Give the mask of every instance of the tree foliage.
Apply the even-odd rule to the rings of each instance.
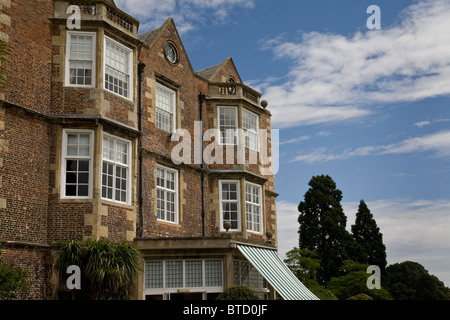
[[[341,206],[342,192],[336,188],[335,182],[328,175],[314,176],[309,182],[310,187],[304,196],[304,200],[298,205],[299,239],[299,247],[293,249],[287,253],[286,263],[297,277],[320,299],[334,298],[355,300],[364,299],[371,299],[375,300],[386,299],[422,300],[427,299],[439,300],[443,299],[450,300],[450,290],[436,277],[429,274],[419,263],[409,261],[387,267],[386,250],[380,230],[373,216],[364,200],[360,201],[354,225],[351,226],[351,234],[346,231],[346,217]],[[372,275],[367,272],[369,265],[379,266],[381,273],[381,289],[369,289],[367,285],[367,279]]]
[[[446,287],[436,276],[432,275],[419,263],[410,261],[405,261],[405,262],[389,265],[386,269],[386,284],[395,300],[450,300],[450,288]]]
[[[27,278],[29,275],[29,270],[15,266],[11,264],[7,264],[1,261],[0,262],[0,300],[8,300],[17,299],[18,293],[24,293],[29,291],[29,286],[27,282]],[[0,247],[0,256],[2,252]]]
[[[342,200],[342,192],[336,188],[336,184],[329,175],[314,176],[309,182],[310,189],[304,194],[304,199],[298,206],[299,215],[298,220],[300,225],[299,230],[299,248],[317,252],[321,261],[321,266],[317,273],[317,278],[320,284],[326,283],[333,277],[339,275],[339,269],[343,261],[350,258],[349,253],[352,241],[351,234],[345,229],[347,220],[342,208],[340,201]]]
[[[253,290],[248,287],[244,286],[232,286],[220,294],[216,299],[217,300],[259,300],[259,298],[255,293]]]
[[[139,249],[132,244],[126,242],[114,243],[108,240],[102,239],[98,240],[88,239],[79,241],[75,240],[60,241],[55,243],[53,247],[57,255],[55,267],[62,279],[66,276],[67,267],[71,265],[75,265],[79,267],[81,271],[81,289],[77,298],[86,299],[125,299],[129,297],[134,283],[134,279],[141,270],[141,255]]]
[[[345,260],[341,268],[343,275],[338,277],[333,278],[327,283],[326,287],[335,294],[338,299],[345,300],[357,295],[362,294],[369,296],[374,300],[388,300],[392,299],[389,291],[382,287],[381,289],[369,289],[367,286],[367,280],[370,275],[366,272],[368,265],[355,262],[351,260]]]
[[[286,253],[286,257],[287,257],[284,261],[297,278],[315,295],[321,300],[337,300],[336,296],[330,291],[325,288],[318,283],[316,279],[317,277],[317,271],[320,267],[320,261],[319,256],[316,252],[306,249],[299,249],[298,247],[294,247],[293,249]]]
[[[357,255],[357,261],[370,265],[375,265],[379,267],[383,274],[387,264],[386,257],[386,248],[383,242],[382,235],[372,214],[363,199],[361,200],[356,215],[355,224],[351,226],[352,234],[354,239],[360,250]]]

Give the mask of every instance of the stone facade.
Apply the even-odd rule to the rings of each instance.
[[[246,146],[245,134],[237,135],[238,144],[223,148],[213,139],[202,142],[202,133],[220,127],[219,108],[228,107],[236,112],[236,129],[244,129],[244,113],[249,111],[256,120],[258,129],[267,129],[268,136],[259,135],[259,145],[267,146],[267,156],[271,158],[270,112],[261,106],[259,93],[243,84],[231,57],[216,66],[195,72],[184,49],[173,20],[169,18],[160,28],[138,35],[139,22],[120,10],[109,0],[74,1],[42,0],[0,0],[0,39],[9,42],[11,59],[2,65],[10,85],[0,87],[0,240],[3,250],[1,259],[30,269],[31,291],[20,298],[29,299],[57,299],[60,286],[53,272],[53,258],[49,247],[54,241],[89,237],[135,242],[143,252],[145,267],[147,261],[221,261],[221,281],[212,291],[204,288],[203,298],[211,298],[236,282],[235,261],[245,260],[232,244],[236,242],[275,248],[277,237],[275,180],[270,171],[272,163],[262,163],[259,155],[264,149],[252,150]],[[172,295],[201,292],[186,285],[170,290],[165,287],[153,292],[148,285],[146,273],[139,276],[135,298],[168,298]],[[238,226],[227,231],[222,223],[229,218],[221,191],[223,184],[232,181],[239,191],[235,199]],[[66,9],[71,5],[78,5],[81,15],[81,29],[69,29],[67,22],[71,15]],[[173,98],[173,111],[161,110],[164,93]],[[182,142],[186,143],[183,153],[183,162],[174,161],[173,155]],[[255,224],[250,228],[248,212],[253,205]],[[202,156],[204,152],[218,161],[208,164]],[[166,57],[167,44],[175,51],[176,57]],[[256,195],[253,203],[246,203],[253,191]],[[267,285],[266,298],[274,292]],[[190,139],[179,135],[188,132]],[[243,153],[246,161],[238,161]]]

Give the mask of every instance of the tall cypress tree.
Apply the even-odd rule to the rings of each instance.
[[[358,211],[356,214],[355,224],[351,226],[353,237],[357,244],[361,247],[362,251],[361,262],[370,265],[377,265],[383,272],[385,269],[387,264],[386,255],[386,249],[382,239],[382,234],[372,214],[363,199],[361,200],[359,206]]]
[[[317,274],[319,283],[323,284],[329,281],[333,277],[339,275],[339,269],[343,260],[349,259],[349,250],[352,240],[351,236],[346,229],[346,217],[340,203],[342,199],[342,192],[336,188],[336,184],[329,175],[314,176],[309,182],[310,189],[304,194],[304,201],[301,201],[298,207],[299,214],[298,221],[300,225],[299,230],[299,249],[306,249],[317,252],[321,261],[321,267]]]

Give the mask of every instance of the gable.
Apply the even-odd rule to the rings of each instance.
[[[237,83],[242,83],[242,81],[234,63],[231,57],[228,57],[226,60],[219,64],[196,72],[196,74],[209,81],[210,82],[229,82],[229,79],[233,79]]]
[[[138,39],[142,42],[144,46],[148,48],[150,52],[159,54],[157,56],[164,58],[165,54],[164,51],[165,45],[169,43],[173,45],[177,53],[178,58],[176,65],[181,68],[188,68],[193,75],[194,72],[192,66],[186,52],[183,44],[179,35],[175,24],[172,18],[168,18],[162,26],[156,29],[146,32],[142,34],[138,35]]]

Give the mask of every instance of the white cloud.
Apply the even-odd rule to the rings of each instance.
[[[299,137],[287,140],[287,141],[280,142],[279,145],[291,144],[296,143],[303,141],[309,140],[312,137],[308,136],[299,136]]]
[[[430,121],[419,121],[421,122],[417,122],[412,125],[419,127],[420,128],[422,128],[423,127],[431,124]]]
[[[228,21],[230,12],[237,7],[251,10],[254,6],[254,0],[166,0],[162,1],[156,0],[114,0],[117,6],[129,14],[141,20],[140,32],[144,32],[161,26],[168,17],[172,17],[177,25],[180,34],[186,33],[200,26],[209,18],[214,17],[214,23],[224,23]]]
[[[450,274],[447,269],[450,264],[450,235],[448,231],[450,227],[450,200],[444,200],[432,201],[428,200],[392,199],[385,199],[374,201],[365,201],[371,211],[383,236],[383,241],[386,246],[388,264],[398,263],[409,260],[421,263],[430,273],[435,275],[448,286],[450,286]],[[277,205],[278,227],[278,245],[280,257],[285,258],[285,253],[298,245],[298,231],[299,225],[297,221],[298,213],[297,208],[298,204],[286,201],[278,201]],[[359,202],[343,202],[342,206],[347,217],[347,230],[351,231],[351,225],[354,224]]]
[[[450,131],[442,131],[436,133],[420,137],[417,137],[406,139],[400,142],[387,145],[375,146],[366,146],[353,149],[347,149],[339,153],[335,153],[329,150],[329,148],[317,148],[312,152],[299,155],[293,158],[290,162],[305,162],[309,163],[326,162],[334,160],[344,160],[356,157],[375,155],[412,153],[429,152],[441,157],[450,157]]]
[[[287,59],[292,62],[291,70],[283,83],[276,85],[265,83],[264,94],[271,104],[274,126],[285,127],[350,120],[372,115],[370,108],[373,104],[382,104],[409,101],[415,101],[431,97],[450,94],[450,38],[448,33],[442,30],[450,30],[450,2],[446,0],[425,0],[409,6],[401,15],[401,22],[396,26],[379,30],[369,30],[346,36],[313,32],[303,34],[299,41],[286,41],[283,37],[267,40],[262,46],[271,49],[277,59]]]

